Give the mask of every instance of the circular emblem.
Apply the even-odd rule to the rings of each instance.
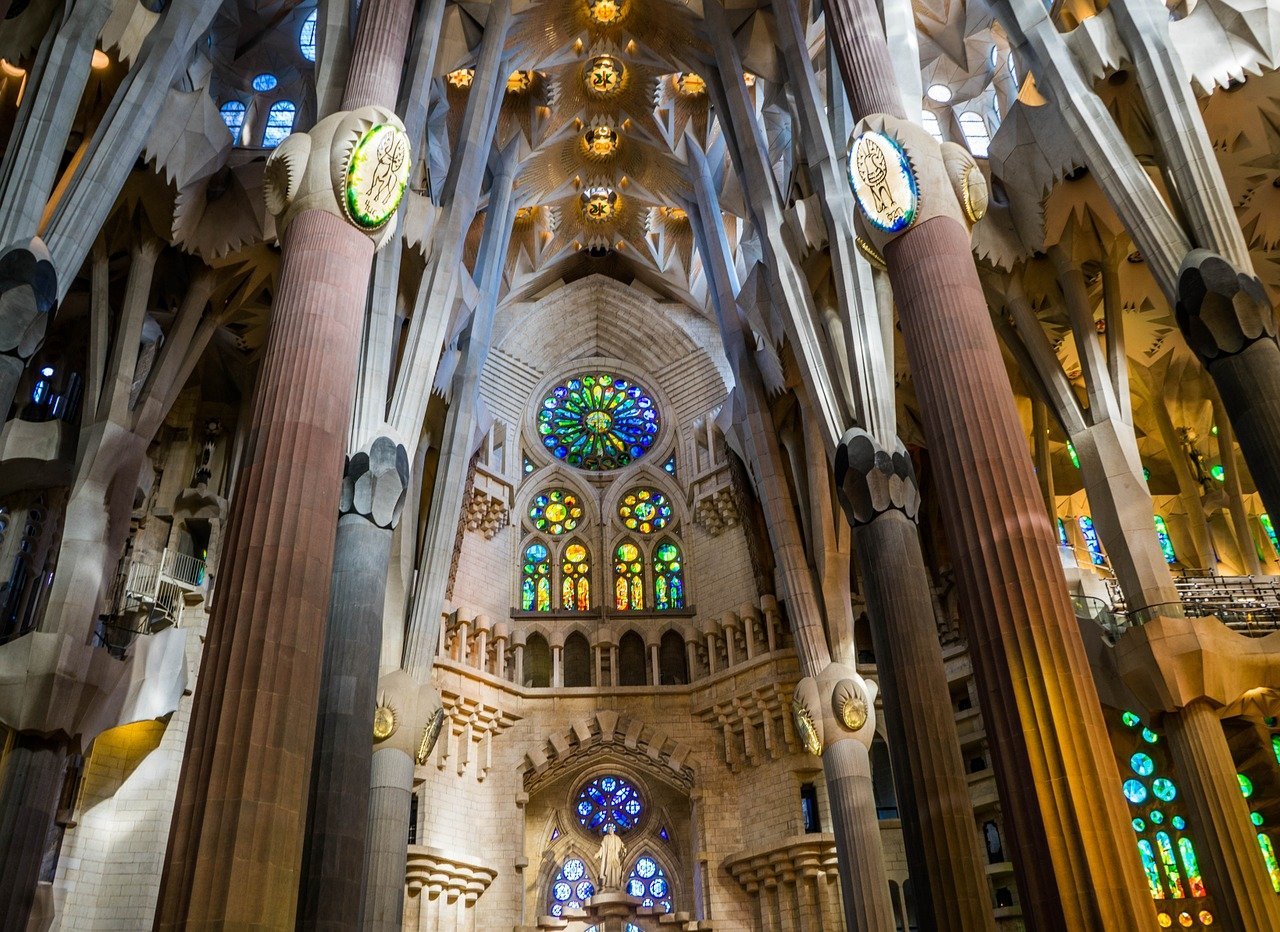
[[[444,708],[438,708],[424,728],[415,756],[415,761],[419,767],[426,764],[437,742],[445,720]]]
[[[373,725],[373,733],[375,740],[381,741],[391,736],[396,728],[396,718],[394,710],[390,706],[382,705],[375,710]]]
[[[391,124],[377,124],[364,133],[354,147],[349,158],[344,181],[343,204],[345,212],[353,224],[366,231],[378,230],[389,221],[399,205],[408,182],[411,167],[409,138],[403,130]]]
[[[876,228],[885,233],[897,233],[909,227],[916,219],[919,201],[918,187],[905,152],[895,140],[880,132],[868,130],[853,137],[849,143],[847,158],[850,183],[864,217]]]
[[[805,750],[810,754],[816,756],[821,756],[822,750],[822,744],[810,711],[793,697],[792,707],[794,723]]]

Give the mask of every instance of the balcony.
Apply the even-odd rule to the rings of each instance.
[[[180,626],[184,609],[188,601],[197,602],[202,598],[207,576],[206,561],[187,554],[166,548],[157,562],[139,560],[132,563],[122,583],[113,595],[110,612],[103,617],[98,636],[103,645],[123,655],[136,636]]]

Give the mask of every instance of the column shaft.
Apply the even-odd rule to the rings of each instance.
[[[361,312],[373,249],[369,238],[332,214],[312,210],[298,216],[286,230],[270,338],[255,399],[250,438],[231,512],[219,591],[210,622],[159,900],[158,929],[291,929],[294,925],[337,513],[339,485],[354,390]]]
[[[911,875],[915,878],[916,910],[922,927],[943,930],[993,929],[993,913],[960,749],[924,561],[915,524],[899,510],[887,510],[866,525],[855,526],[855,544],[871,626],[895,780]]]
[[[887,932],[896,928],[885,871],[882,846],[874,798],[868,747],[856,739],[847,738],[828,745],[822,756],[830,806],[833,831],[835,835],[846,925],[849,932]]]
[[[298,911],[298,929],[359,929],[366,829],[369,807],[372,730],[378,678],[384,600],[393,533],[356,513],[341,516],[338,524],[311,781],[311,791]]]
[[[65,741],[19,732],[0,772],[0,929],[4,932],[23,932],[32,908],[43,856],[60,797],[68,751]]]
[[[1274,339],[1264,338],[1256,341],[1241,352],[1206,364],[1229,416],[1246,463],[1269,515],[1280,516],[1280,347]]]
[[[366,850],[367,881],[363,897],[363,932],[401,932],[407,850],[407,837],[411,808],[414,762],[406,752],[393,748],[383,748],[373,753]],[[427,895],[425,890],[419,894],[419,899]]]
[[[1217,905],[1217,917],[1222,928],[1234,930],[1280,929],[1280,902],[1273,890],[1249,818],[1249,809],[1240,790],[1235,767],[1219,717],[1207,699],[1201,697],[1163,718],[1170,749],[1198,845],[1199,860],[1208,890]]]

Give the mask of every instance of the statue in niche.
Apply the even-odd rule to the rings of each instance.
[[[622,888],[624,882],[623,863],[627,847],[616,833],[616,827],[612,824],[607,824],[597,857],[601,890],[617,890]]]

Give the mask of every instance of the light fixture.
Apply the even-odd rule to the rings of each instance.
[[[620,141],[618,133],[612,128],[606,125],[596,125],[585,132],[583,140],[587,155],[599,158],[607,157],[616,152]]]
[[[618,197],[617,192],[611,189],[603,187],[593,187],[585,190],[580,197],[584,219],[591,222],[602,223],[613,219],[616,213]]]
[[[927,90],[927,96],[932,100],[938,103],[947,103],[952,99],[953,93],[949,86],[939,83],[934,83]]]
[[[110,63],[110,59],[102,50],[96,49],[92,52],[91,63],[92,70],[101,70],[106,68]]]
[[[629,3],[625,0],[587,0],[586,6],[588,17],[597,24],[604,25],[610,25],[621,21],[629,9]]]
[[[590,92],[598,96],[608,96],[621,88],[625,75],[625,69],[618,60],[608,55],[600,55],[590,60],[585,74],[587,86]]]
[[[446,81],[452,86],[460,89],[469,88],[474,80],[474,69],[470,68],[463,68],[449,72],[446,76]]]
[[[533,72],[528,70],[518,70],[511,73],[507,80],[506,89],[508,93],[520,93],[528,89],[533,84]]]
[[[535,206],[526,206],[516,209],[514,220],[518,223],[526,222],[532,219],[536,208]]]
[[[43,377],[48,378],[53,376],[55,371],[53,367],[49,366],[44,366],[40,371],[40,373]]]

